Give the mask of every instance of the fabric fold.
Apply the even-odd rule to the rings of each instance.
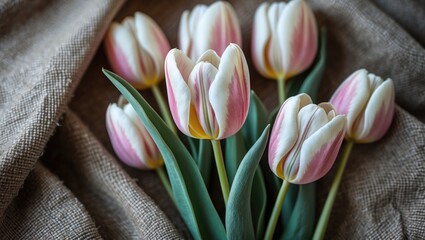
[[[96,139],[91,132],[71,110],[66,113],[63,121],[48,145],[42,160],[55,173],[83,204],[94,220],[102,237],[106,239],[128,239],[132,238],[139,239],[176,239],[181,238],[174,227],[164,214],[151,199],[119,165],[116,161]]]
[[[66,187],[62,184],[60,180],[41,164],[37,163],[26,179],[25,183],[19,193],[19,196],[14,199],[13,203],[9,205],[5,212],[3,219],[0,223],[0,239],[102,239],[91,217],[87,212],[84,207]]]

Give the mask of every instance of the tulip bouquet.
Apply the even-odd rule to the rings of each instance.
[[[241,46],[241,33],[236,13],[228,2],[217,2],[210,5],[198,5],[191,11],[185,11],[180,19],[179,38],[179,49],[171,49],[159,26],[148,16],[138,12],[121,23],[113,23],[105,38],[106,52],[115,73],[104,69],[104,73],[124,96],[108,107],[106,119],[108,133],[117,156],[127,165],[142,169],[155,169],[186,224],[194,239],[271,239],[279,233],[284,239],[322,239],[348,157],[354,142],[367,143],[379,140],[390,126],[394,109],[394,88],[391,80],[385,81],[363,69],[353,73],[337,90],[329,103],[314,104],[326,61],[326,30],[318,30],[313,12],[304,0],[294,0],[287,3],[262,3],[255,14],[252,41],[252,56],[255,67],[264,77],[278,80],[279,105],[269,114],[261,101],[250,88],[249,68]],[[328,197],[317,225],[315,219],[315,182],[329,172],[336,160],[345,137],[346,141],[344,152]],[[216,209],[208,189],[214,164],[218,175],[224,206],[224,214]],[[161,118],[136,89],[152,89],[160,109]],[[165,76],[168,106],[157,86]],[[268,155],[264,153],[268,145]]]

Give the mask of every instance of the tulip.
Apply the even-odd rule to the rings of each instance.
[[[226,138],[236,133],[241,128],[245,121],[248,113],[250,97],[250,84],[248,67],[244,54],[238,45],[232,43],[224,50],[221,59],[214,50],[207,50],[195,63],[180,50],[174,49],[169,52],[166,58],[165,64],[166,80],[169,104],[173,118],[180,131],[189,136],[200,139],[211,139],[224,200],[226,205],[229,193],[229,185],[224,164],[223,156],[219,140]]]
[[[106,53],[114,71],[121,76],[138,89],[145,89],[155,85],[164,78],[164,70],[163,66],[166,54],[170,49],[169,44],[164,34],[156,23],[148,16],[137,11],[134,16],[125,18],[121,24],[117,23],[112,23],[106,35],[105,40]]]
[[[373,74],[368,74],[368,70],[362,69],[350,75],[340,86],[336,91],[330,100],[339,114],[345,114],[347,117],[347,125],[346,138],[357,143],[368,143],[376,141],[383,137],[386,132],[390,127],[394,113],[395,103],[395,95],[393,82],[390,78],[384,81],[379,77]]]
[[[236,133],[242,126],[247,116],[249,106],[250,94],[250,84],[248,67],[243,53],[239,46],[235,44],[230,44],[224,52],[221,58],[212,50],[207,50],[196,63],[186,56],[181,50],[175,49],[171,50],[166,57],[165,66],[168,99],[173,119],[180,131],[189,136],[200,139],[210,139],[217,140],[226,138]]]
[[[336,114],[335,110],[330,103],[313,104],[311,98],[307,95],[303,93],[287,99],[282,105],[278,114],[271,134],[269,146],[269,165],[272,171],[280,178],[284,180],[275,203],[269,223],[266,230],[265,239],[272,239],[277,220],[281,210],[284,199],[290,183],[301,184],[305,184],[313,182],[324,176],[331,168],[335,161],[343,140],[345,132],[345,128],[347,120],[345,116]]]
[[[395,98],[394,86],[391,78],[384,81],[379,77],[373,74],[368,74],[366,69],[360,69],[352,74],[341,84],[332,97],[330,101],[335,107],[336,111],[347,116],[346,136],[347,142],[344,149],[341,160],[331,185],[331,187],[316,228],[313,239],[323,239],[334,203],[350,153],[353,147],[354,143],[368,143],[376,141],[383,137],[390,125],[394,116]]]
[[[192,60],[197,60],[206,50],[211,49],[215,51],[220,56],[222,55],[226,48],[230,43],[242,44],[241,32],[239,22],[233,7],[228,2],[218,1],[209,6],[203,5],[197,5],[191,12],[187,10],[183,12],[180,20],[179,31],[179,47],[186,55],[190,56]]]
[[[163,166],[163,159],[156,145],[132,106],[129,104],[122,104],[119,106],[114,103],[109,105],[106,116],[106,126],[114,150],[118,157],[126,164],[132,167],[143,169],[156,169]]]
[[[322,103],[318,105],[313,104],[311,98],[305,94],[300,94],[286,100],[280,109],[270,137],[269,154],[269,165],[273,172],[280,178],[292,183],[301,184],[305,184],[313,182],[324,176],[331,168],[337,156],[340,147],[344,138],[346,122],[346,117],[342,115],[337,115],[332,105],[328,103]]]
[[[277,3],[271,3],[264,2],[258,8],[255,14],[252,37],[252,44],[253,62],[258,71],[265,77],[275,79],[281,76],[288,78],[298,74],[308,68],[313,61],[317,51],[318,45],[318,34],[316,21],[313,13],[308,4],[302,0],[294,0],[287,3],[283,2]]]

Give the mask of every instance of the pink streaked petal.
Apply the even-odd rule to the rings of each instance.
[[[153,79],[156,81],[163,78],[163,74],[164,70],[163,66],[166,55],[170,49],[169,43],[164,34],[158,25],[148,16],[142,13],[138,12],[135,15],[134,25],[135,31],[135,35],[137,38],[140,49],[142,64],[147,65],[144,70],[144,74],[146,79]]]
[[[281,161],[285,161],[288,154],[293,148],[298,138],[298,134],[299,128],[297,119],[299,110],[304,106],[311,103],[311,99],[308,95],[304,94],[300,94],[293,97],[288,98],[282,105],[277,116],[271,133],[269,147],[269,154],[268,158],[270,167],[273,172],[281,178],[283,178],[283,169],[278,169],[279,164]]]
[[[297,141],[292,149],[289,153],[285,162],[284,166],[284,171],[285,179],[291,181],[296,178],[301,159],[301,153],[304,146],[304,142],[312,135],[317,131],[327,124],[329,120],[327,114],[324,109],[314,104],[309,104],[300,109],[298,113],[298,137]]]
[[[321,178],[330,170],[334,163],[338,154],[341,145],[345,134],[346,116],[338,115],[308,138],[303,144],[301,152],[299,167],[297,175],[295,179],[290,182],[300,184],[305,184],[313,182]]]
[[[144,145],[139,147],[142,148],[143,154],[145,157],[145,161],[147,161],[153,159],[158,159],[160,155],[157,147],[144,125],[142,121],[134,109],[131,105],[132,104],[126,104],[123,108],[123,110],[126,115],[131,122],[140,137],[140,140],[144,143],[142,144]],[[153,165],[151,164],[146,164],[149,165]]]
[[[209,136],[215,139],[217,131],[217,126],[215,114],[213,110],[208,97],[208,93],[212,82],[217,74],[218,70],[211,64],[207,62],[199,62],[194,68],[189,78],[189,87],[191,91],[192,100],[191,102],[195,109],[199,122],[202,127],[203,131]]]
[[[279,20],[281,16],[285,10],[287,4],[282,2],[283,3],[272,3],[267,11],[268,19],[268,23],[270,26],[271,31],[270,32],[271,35],[265,52],[267,60],[267,64],[271,71],[274,78],[278,76],[283,76],[286,74],[286,70],[283,65],[284,57],[281,50],[281,44],[282,42],[278,34],[278,30],[279,26],[278,27]]]
[[[186,10],[185,10],[181,16],[179,25],[178,36],[178,46],[186,55],[190,55],[191,37],[191,32],[189,26],[189,21],[190,11]]]
[[[312,11],[306,2],[301,0],[295,0],[288,3],[279,21],[277,31],[281,45],[281,53],[283,57],[283,65],[288,78],[303,71],[311,65],[317,52],[318,40],[317,25]]]
[[[248,66],[244,54],[238,45],[234,44],[230,44],[223,53],[217,74],[209,90],[209,100],[214,110],[219,130],[218,139],[222,139],[230,136],[236,133],[242,126],[247,116],[249,107],[250,95],[250,80]]]
[[[201,17],[202,17],[204,12],[207,10],[207,5],[199,4],[190,12],[187,10],[183,12],[180,23],[179,27],[178,44],[180,49],[188,56],[192,56],[192,50],[194,34]]]
[[[271,35],[270,24],[267,17],[267,11],[269,3],[265,2],[260,5],[256,11],[254,19],[254,25],[253,23],[251,50],[253,63],[257,70],[262,75],[269,78],[274,77],[269,68],[266,57],[267,47],[269,43]]]
[[[231,43],[242,44],[241,32],[239,22],[236,16],[236,14],[233,8],[228,2],[219,1],[212,4],[204,13],[198,24],[194,33],[192,54],[190,58],[196,59],[204,52],[208,49],[212,49],[217,52],[220,57],[226,48]]]
[[[110,137],[113,147],[116,153],[123,162],[130,166],[138,168],[146,168],[146,163],[142,160],[144,159],[144,155],[141,148],[140,139],[133,126],[131,122],[127,117],[123,110],[116,106],[116,104],[113,104],[108,107],[106,121],[108,133]]]
[[[368,143],[376,141],[383,137],[387,131],[391,124],[394,113],[395,103],[395,92],[393,83],[391,79],[388,79],[381,84],[372,94],[364,112],[357,121],[354,126],[354,140],[363,143]]]
[[[138,65],[137,48],[137,43],[129,31],[124,27],[114,22],[109,29],[106,35],[105,40],[105,44],[106,54],[111,65],[113,70],[122,77],[136,87],[141,84],[139,73]]]
[[[188,58],[181,50],[176,49],[172,49],[168,54],[165,61],[165,71],[167,90],[169,105],[173,118],[178,128],[185,134],[190,136],[189,125],[189,117],[190,111],[191,97],[190,90],[187,83],[190,73],[194,67],[193,61]]]
[[[333,95],[330,101],[336,110],[337,114],[343,114],[347,116],[347,136],[351,136],[353,133],[353,127],[354,123],[359,115],[363,110],[370,96],[370,90],[368,77],[366,69],[360,69],[349,76],[338,88]]]

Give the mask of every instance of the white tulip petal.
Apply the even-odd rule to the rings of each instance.
[[[212,4],[203,14],[199,21],[193,34],[193,41],[191,57],[193,59],[197,59],[208,49],[214,49],[220,57],[230,43],[236,43],[240,45],[242,42],[239,23],[233,8],[228,2],[219,1]]]
[[[289,98],[283,103],[277,116],[273,128],[272,133],[270,138],[269,149],[269,164],[274,173],[283,179],[283,169],[280,165],[284,159],[294,146],[297,141],[299,133],[298,118],[298,113],[301,108],[311,103],[312,103],[311,99],[308,95],[304,94],[300,94]]]
[[[172,49],[168,54],[165,61],[165,67],[167,90],[169,102],[170,109],[175,122],[178,128],[185,134],[190,135],[189,127],[189,123],[191,96],[190,90],[186,81],[187,81],[191,72],[195,65],[193,61],[188,58],[181,50],[176,49]]]
[[[273,78],[273,75],[269,68],[270,68],[266,54],[268,45],[271,37],[271,33],[270,24],[268,20],[267,10],[270,3],[264,2],[257,9],[255,14],[252,35],[252,46],[251,51],[253,56],[252,57],[254,64],[256,68],[260,73],[262,75],[269,78]]]
[[[230,44],[223,53],[219,66],[219,70],[209,90],[209,99],[215,113],[219,131],[218,139],[220,139],[233,134],[242,126],[246,118],[248,112],[250,96],[250,82],[248,66],[244,55],[239,46],[235,44]]]
[[[154,74],[154,78],[158,79],[163,77],[164,68],[163,68],[165,57],[170,48],[168,41],[159,26],[148,16],[142,13],[138,12],[135,15],[135,32],[139,45],[143,50],[147,52],[152,61],[153,66],[145,65],[145,72],[152,72],[152,74],[144,74],[149,76]],[[142,58],[146,58],[143,55],[142,53]]]
[[[384,135],[388,128],[391,122],[394,109],[394,86],[392,81],[393,80],[389,79],[380,84],[372,94],[365,108],[364,113],[360,115],[353,127],[355,139],[361,142],[369,142],[376,141]]]
[[[319,129],[318,129],[308,138],[303,143],[301,149],[299,166],[296,178],[290,181],[297,184],[302,184],[312,182],[324,176],[330,169],[334,163],[342,142],[344,134],[346,122],[346,116],[338,115]]]
[[[120,136],[115,136],[122,144],[124,155],[123,157],[129,159],[121,159],[127,163],[132,162],[141,161],[142,165],[147,166],[143,159],[147,159],[147,157],[143,147],[144,145],[143,140],[142,142],[143,137],[135,126],[122,109],[116,106],[116,104],[112,104],[109,108],[110,119],[111,119],[116,130],[123,135],[117,134]]]
[[[126,60],[131,71],[135,78],[137,78],[140,82],[141,75],[140,66],[140,62],[138,54],[138,43],[130,29],[122,25],[116,24],[112,24],[110,31],[110,36],[115,45],[121,49],[123,55]],[[131,18],[125,21],[131,21]]]
[[[327,114],[324,109],[314,104],[310,104],[300,109],[298,113],[298,137],[297,141],[291,151],[288,155],[285,162],[284,167],[284,171],[286,179],[292,181],[297,175],[301,159],[301,152],[304,146],[304,142],[312,135],[321,128],[328,123],[328,118]]]
[[[218,69],[221,60],[220,58],[214,50],[209,49],[201,55],[197,62],[197,63],[202,62],[207,62],[211,63],[214,67]]]

